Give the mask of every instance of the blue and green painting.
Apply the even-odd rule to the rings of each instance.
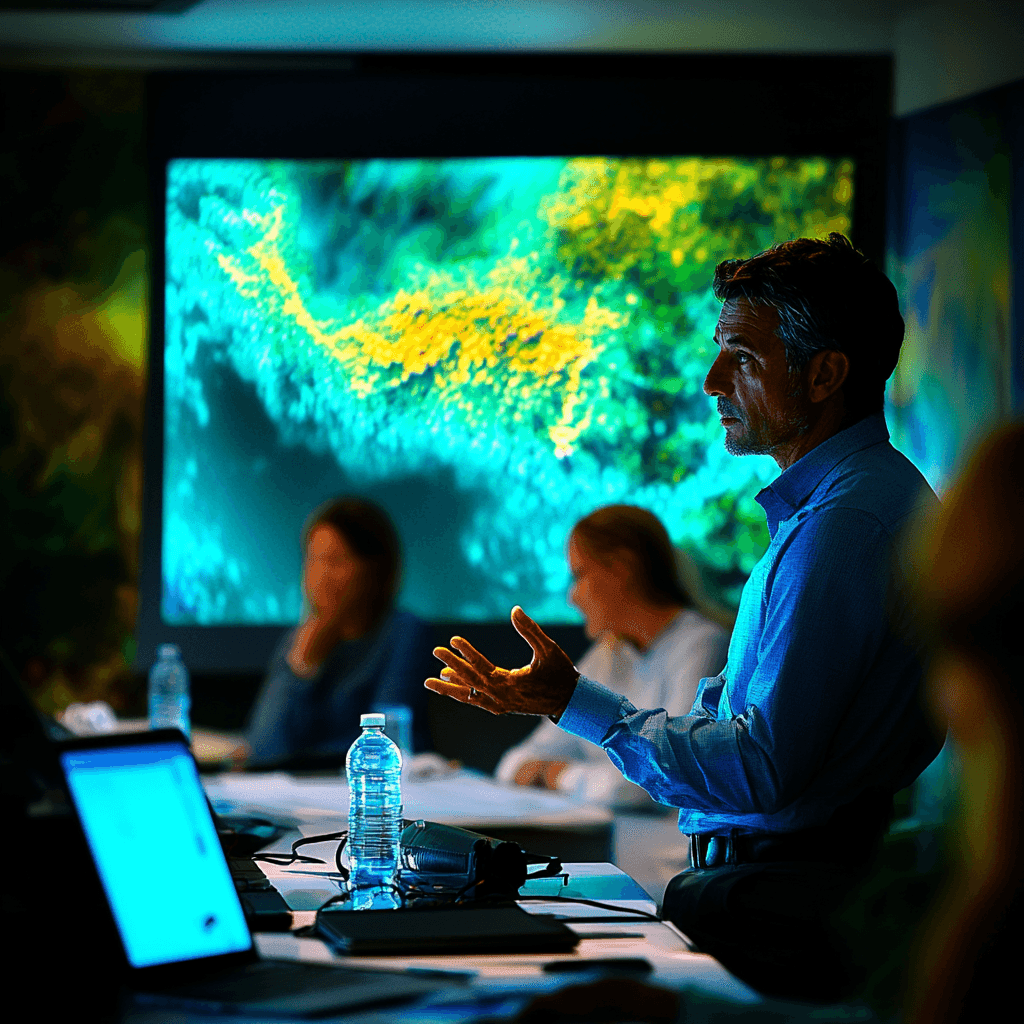
[[[305,161],[182,159],[170,162],[167,179],[163,619],[176,624],[281,624],[301,616],[299,533],[309,510],[328,497],[354,492],[380,503],[394,519],[405,549],[401,605],[432,621],[499,621],[516,602],[546,624],[579,621],[567,600],[566,537],[576,520],[603,504],[626,502],[650,508],[704,571],[711,594],[730,602],[768,542],[762,514],[752,496],[778,472],[770,458],[728,456],[712,401],[702,393],[719,307],[710,290],[714,266],[723,258],[752,255],[780,239],[849,230],[854,166],[846,159],[593,158]]]
[[[919,468],[939,494],[948,488],[982,437],[1018,410],[1022,395],[1015,393],[1012,304],[1014,269],[1012,233],[1014,188],[1010,119],[1021,104],[1024,89],[1018,84],[912,115],[896,122],[895,205],[887,267],[904,301],[906,336],[892,387],[889,414],[895,443]]]

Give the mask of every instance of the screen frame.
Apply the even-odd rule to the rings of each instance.
[[[159,643],[176,642],[193,673],[262,672],[288,626],[191,626],[166,624],[161,617],[166,166],[175,157],[325,159],[518,156],[775,156],[849,158],[856,162],[851,238],[880,268],[884,267],[886,168],[892,93],[891,56],[836,56],[590,53],[586,54],[435,54],[299,56],[289,54],[210,56],[206,70],[155,72],[146,79],[152,279],[144,451],[143,516],[135,668],[144,671],[153,663]],[[455,633],[469,635],[498,664],[521,663],[524,644],[507,623],[435,622],[439,644]],[[582,626],[541,624],[576,659],[587,646]]]
[[[107,914],[109,929],[117,938],[120,956],[119,968],[131,988],[152,989],[185,981],[195,977],[256,962],[259,958],[254,939],[249,928],[250,946],[248,950],[227,953],[200,959],[136,968],[129,960],[122,935],[111,906],[97,865],[93,859],[87,833],[65,772],[62,755],[80,751],[168,744],[180,746],[182,753],[191,759],[198,770],[188,740],[178,729],[160,729],[151,731],[79,737],[54,743],[54,752],[62,774],[69,804],[85,848],[90,853],[88,869],[90,880],[97,888]],[[159,872],[172,869],[162,861],[160,850],[154,850],[154,900],[160,899]],[[216,833],[216,823],[207,800],[206,806]]]

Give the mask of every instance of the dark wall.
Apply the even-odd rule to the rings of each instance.
[[[0,257],[0,471],[0,587],[6,609],[0,620],[0,643],[25,675],[44,709],[60,708],[73,698],[105,697],[120,706],[130,685],[127,667],[133,655],[142,474],[141,446],[147,293],[143,78],[132,73],[0,73],[0,189],[3,229]]]

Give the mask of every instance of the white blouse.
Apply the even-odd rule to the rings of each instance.
[[[673,718],[691,711],[700,679],[718,674],[725,666],[729,639],[726,629],[689,607],[670,622],[645,653],[623,639],[600,640],[587,651],[577,666],[581,674],[625,696],[639,709],[663,709]],[[563,731],[546,717],[523,742],[505,752],[494,773],[499,781],[513,783],[517,770],[530,760],[567,761],[569,766],[558,776],[557,788],[585,801],[612,806],[635,806],[654,805],[647,792],[625,779],[600,747]]]

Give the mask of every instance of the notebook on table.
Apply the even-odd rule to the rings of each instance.
[[[361,971],[346,967],[260,959],[256,949],[201,785],[196,765],[184,737],[174,730],[70,740],[60,743],[59,761],[120,941],[127,988],[149,997],[227,1012],[313,1016],[352,1008],[408,1000],[440,988],[439,980],[405,975],[399,972]]]

